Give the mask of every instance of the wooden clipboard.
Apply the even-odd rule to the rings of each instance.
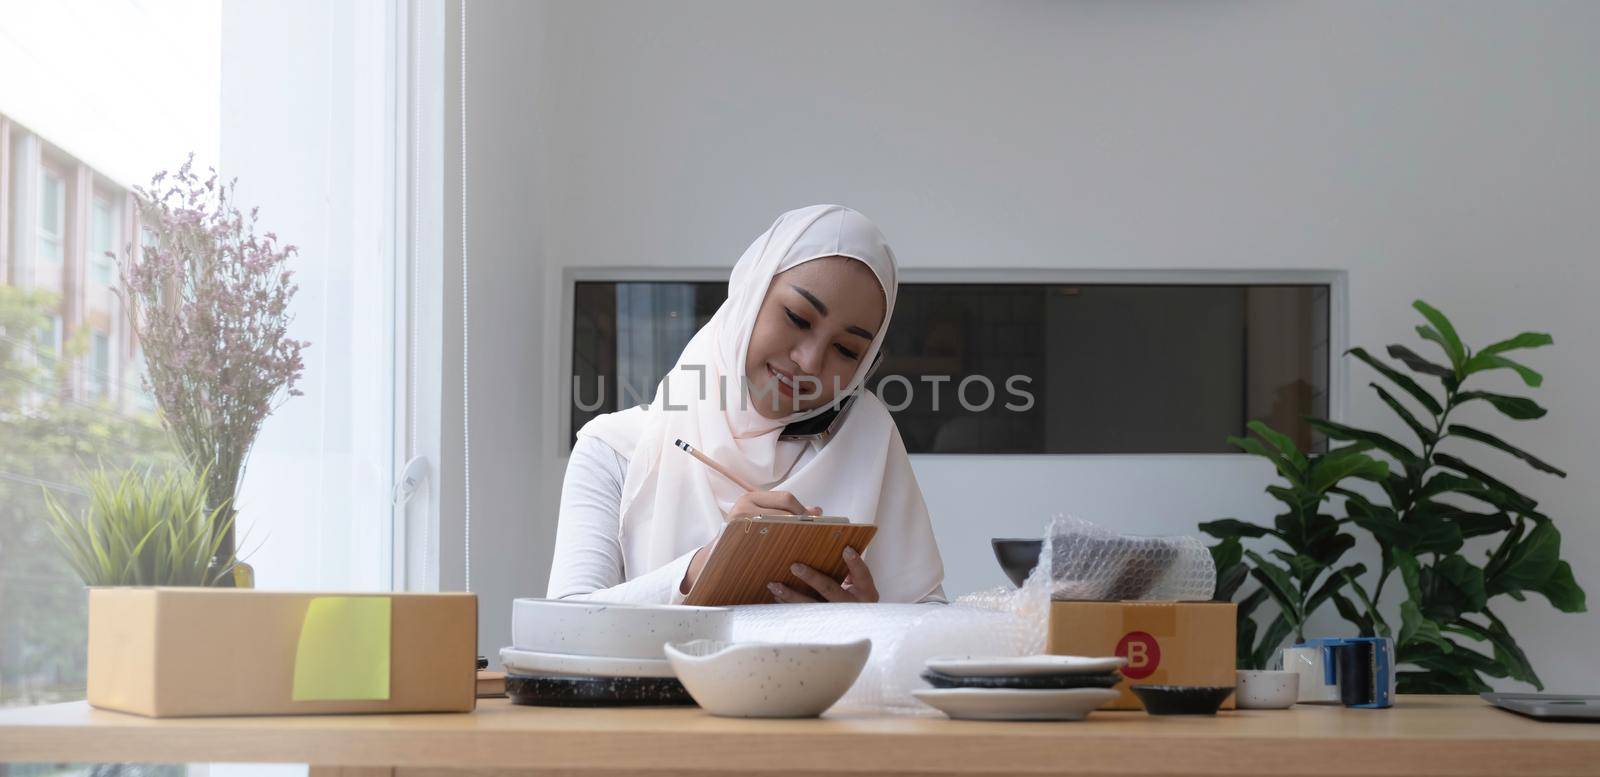
[[[688,605],[717,606],[745,604],[769,604],[775,601],[766,585],[779,581],[800,592],[810,592],[811,588],[789,570],[794,562],[805,564],[837,581],[842,581],[849,572],[841,554],[846,546],[863,553],[878,529],[875,525],[850,523],[843,518],[792,516],[760,516],[729,521],[714,545],[705,565],[685,600]]]

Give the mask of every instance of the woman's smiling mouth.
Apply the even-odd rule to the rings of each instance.
[[[793,398],[798,387],[793,378],[788,374],[780,371],[768,364],[766,365],[769,372],[777,380],[777,389],[779,393],[788,398]]]

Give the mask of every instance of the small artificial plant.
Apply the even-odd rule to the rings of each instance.
[[[92,470],[85,479],[88,497],[87,507],[75,515],[46,490],[45,495],[49,527],[67,560],[87,586],[213,586],[231,574],[236,559],[231,553],[214,564],[225,532],[231,528],[231,517],[224,514],[226,504],[208,508],[206,473],[178,467],[157,474],[153,468],[126,470],[114,476],[103,469]]]
[[[1329,575],[1334,589],[1326,596],[1361,634],[1389,636],[1396,641],[1399,691],[1420,693],[1466,693],[1490,690],[1485,678],[1509,678],[1544,688],[1540,678],[1495,608],[1502,597],[1520,601],[1537,592],[1563,613],[1585,612],[1587,599],[1568,562],[1560,558],[1561,533],[1536,500],[1466,458],[1489,449],[1552,476],[1565,477],[1565,471],[1461,418],[1470,407],[1489,407],[1512,422],[1542,418],[1547,411],[1530,398],[1487,391],[1479,386],[1484,374],[1509,371],[1529,389],[1542,385],[1542,375],[1505,354],[1554,344],[1551,335],[1529,331],[1475,350],[1464,343],[1446,316],[1420,300],[1413,305],[1425,320],[1415,331],[1443,354],[1442,364],[1397,343],[1386,350],[1397,366],[1355,347],[1347,353],[1374,369],[1384,381],[1369,384],[1416,442],[1321,419],[1307,419],[1311,426],[1346,447],[1308,458],[1307,467],[1356,447],[1384,456],[1391,466],[1377,479],[1366,469],[1344,473],[1325,493],[1343,497],[1344,516],[1330,521],[1337,528],[1352,525],[1369,533],[1378,545],[1380,565],[1370,591],[1359,581],[1365,569],[1356,564]],[[1217,521],[1205,529],[1223,540],[1213,551],[1219,562],[1219,586],[1247,574],[1231,568],[1243,564],[1277,601],[1283,570],[1238,547],[1240,539],[1281,535],[1242,521]],[[1398,606],[1399,629],[1377,607],[1397,571],[1405,597]],[[1279,442],[1251,452],[1267,456],[1288,477],[1279,461],[1295,459]],[[1376,480],[1379,489],[1354,489],[1353,479]],[[1257,645],[1251,660],[1270,654],[1276,645]],[[1482,548],[1481,562],[1469,557],[1468,540]],[[1282,617],[1302,620],[1313,606]],[[1294,489],[1289,487],[1269,487],[1280,498]],[[1413,374],[1438,386],[1427,389]],[[1283,628],[1272,626],[1263,641]],[[1241,633],[1246,612],[1241,604]],[[1354,599],[1339,589],[1347,585]]]

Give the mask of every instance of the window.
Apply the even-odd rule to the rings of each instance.
[[[14,204],[9,232],[22,264],[0,282],[0,287],[0,320],[40,322],[18,347],[0,352],[0,678],[0,707],[82,700],[85,690],[86,602],[81,581],[44,525],[46,491],[72,514],[86,510],[85,470],[177,464],[170,440],[152,413],[116,404],[121,318],[114,264],[101,254],[122,241],[126,185],[145,184],[161,168],[175,168],[192,149],[203,164],[216,162],[216,115],[218,65],[206,63],[206,16],[217,20],[218,8],[203,1],[191,3],[112,3],[89,8],[40,3],[21,13],[0,13],[0,61],[27,63],[25,79],[2,78],[9,144],[0,200]],[[15,772],[68,775],[83,772],[43,765],[8,767]],[[66,391],[63,374],[82,375],[82,385]],[[148,775],[174,774],[172,769],[155,766]]]
[[[41,168],[40,179],[39,218],[37,228],[37,252],[40,260],[60,263],[64,258],[64,243],[66,204],[65,199],[66,189],[64,178],[49,169]]]
[[[1243,434],[1248,420],[1263,420],[1311,448],[1321,442],[1302,418],[1328,415],[1330,289],[1326,283],[1297,285],[906,283],[901,286],[881,366],[867,383],[892,411],[909,451],[918,453],[1231,453],[1228,436]],[[572,425],[574,432],[592,416],[648,400],[689,339],[725,298],[725,283],[577,282],[574,289]]]
[[[55,368],[63,346],[63,329],[62,318],[58,313],[47,316],[45,323],[40,327],[37,338],[35,351],[38,366],[48,373],[52,373]],[[46,380],[54,380],[47,375]]]
[[[659,381],[673,365],[691,336],[710,319],[726,296],[726,283],[684,283],[662,282],[620,283],[579,283],[574,290],[574,324],[572,428],[574,432],[596,415],[650,401]]]
[[[115,277],[115,269],[114,260],[110,254],[115,251],[115,236],[118,231],[118,220],[109,202],[98,197],[93,201],[92,214],[92,242],[90,260],[91,273],[93,282],[102,286],[111,286]]]
[[[95,400],[104,401],[110,399],[110,388],[112,380],[112,365],[111,360],[112,350],[109,335],[103,332],[97,331],[91,334],[91,362],[87,372],[90,397]]]
[[[310,341],[298,397],[285,398],[259,429],[237,501],[240,541],[262,589],[381,590],[390,585],[394,440],[397,436],[394,368],[397,293],[396,236],[405,233],[412,209],[400,210],[395,186],[408,186],[396,121],[412,115],[396,90],[402,14],[437,15],[438,65],[418,70],[443,75],[444,7],[423,2],[306,5],[189,3],[115,3],[94,14],[69,4],[43,3],[5,19],[0,51],[26,43],[26,58],[45,79],[29,88],[6,90],[16,175],[0,180],[7,202],[29,202],[27,222],[14,231],[41,269],[28,289],[0,288],[0,321],[48,321],[14,349],[0,351],[0,588],[0,706],[81,700],[86,692],[84,587],[41,522],[45,487],[72,512],[84,509],[84,468],[163,467],[180,461],[145,384],[146,356],[136,337],[125,339],[116,262],[104,255],[134,235],[123,186],[148,185],[154,173],[177,169],[191,153],[202,180],[215,165],[220,180],[238,179],[241,208],[260,207],[257,236],[271,230],[300,250],[289,262],[300,288],[290,304],[292,337]],[[82,396],[60,391],[40,365],[60,370],[70,357],[84,378]],[[84,257],[80,284],[61,274],[69,254]],[[281,68],[285,49],[297,51],[293,78]],[[151,41],[159,41],[153,68],[118,65],[151,60]],[[340,160],[339,175],[319,174],[327,159]]]
[[[156,409],[156,402],[149,389],[148,382],[148,368],[141,345],[136,347],[130,362],[130,376],[128,386],[134,397],[133,408],[137,411],[143,413],[154,413]]]

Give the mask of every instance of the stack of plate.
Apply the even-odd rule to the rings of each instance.
[[[1124,658],[1038,655],[1017,657],[942,657],[928,660],[922,678],[934,687],[913,691],[914,697],[956,719],[987,720],[1081,720],[1090,712],[1116,699],[1120,693],[1113,687],[1123,678],[1118,670],[1127,662]]]
[[[500,656],[507,672],[506,691],[514,703],[549,706],[613,706],[694,704],[663,653],[664,643],[700,639],[728,639],[732,612],[726,608],[655,605],[633,605],[563,600],[517,599],[513,611],[513,646],[501,649]]]

